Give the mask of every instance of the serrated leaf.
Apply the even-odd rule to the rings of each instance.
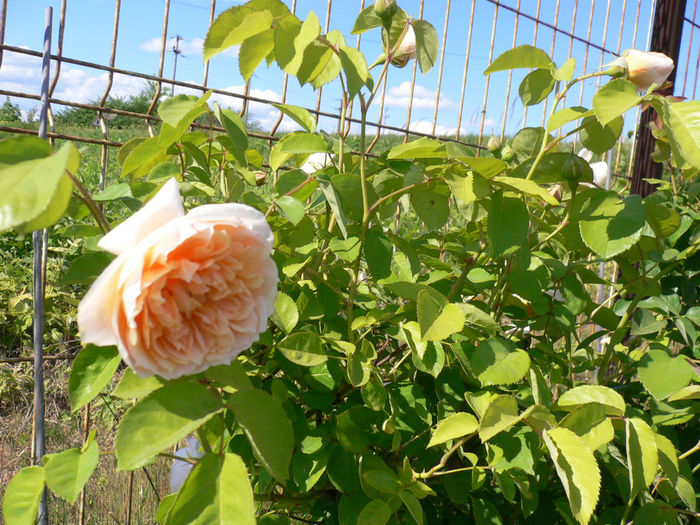
[[[167,513],[166,524],[171,525],[179,525],[192,524],[196,525],[219,524],[256,525],[255,504],[246,466],[237,454],[228,453],[224,455],[206,455],[194,468],[188,476]]]
[[[556,404],[563,410],[573,410],[581,406],[591,403],[597,403],[601,405],[605,408],[605,413],[609,415],[621,416],[625,413],[626,405],[624,398],[615,391],[608,387],[596,385],[582,385],[573,388],[563,393]]]
[[[233,411],[237,421],[248,438],[255,454],[265,468],[274,478],[283,483],[287,480],[289,473],[289,467],[294,447],[294,436],[291,424],[285,412],[279,403],[267,393],[261,390],[254,389],[235,393],[229,398],[229,405]]]
[[[593,111],[581,106],[573,106],[575,107],[566,108],[559,110],[550,117],[547,124],[547,131],[551,132],[572,121],[592,115]]]
[[[286,293],[279,292],[275,301],[275,313],[271,316],[271,320],[288,334],[290,333],[299,321],[299,313],[295,302]]]
[[[79,353],[74,361],[69,378],[69,391],[72,409],[77,410],[92,400],[111,380],[121,361],[121,356],[115,346],[105,347],[99,347],[92,345],[86,345]]]
[[[133,399],[142,397],[156,390],[165,384],[165,380],[157,376],[141,377],[134,373],[131,368],[126,368],[119,383],[111,395],[123,399]]]
[[[324,350],[321,338],[316,334],[312,332],[297,332],[290,335],[278,343],[277,348],[284,356],[292,362],[299,365],[308,367],[315,366],[325,363],[328,357]]]
[[[528,180],[520,178],[503,176],[498,176],[491,179],[495,182],[520,192],[540,199],[552,205],[558,205],[559,201],[544,188],[532,180]]]
[[[603,127],[594,115],[584,118],[581,125],[585,127],[580,132],[581,141],[585,147],[594,153],[603,154],[612,148],[617,142],[622,132],[624,123],[622,116],[616,117]]]
[[[526,75],[519,86],[519,94],[524,106],[536,105],[547,97],[554,88],[555,80],[550,69],[536,69]]]
[[[666,103],[665,113],[669,121],[669,131],[675,139],[673,142],[677,147],[683,159],[689,163],[697,169],[700,169],[700,123],[697,116],[700,111],[700,102],[693,100],[675,103]]]
[[[520,380],[526,375],[530,365],[530,359],[528,353],[518,348],[510,341],[500,337],[492,337],[479,344],[469,357],[471,370],[483,386],[512,384]]]
[[[691,400],[700,399],[700,385],[690,385],[683,388],[671,395],[668,399],[669,402],[685,400]]]
[[[223,407],[217,398],[201,383],[170,382],[141,400],[126,412],[119,425],[116,438],[117,467],[121,470],[132,470],[144,465],[156,454],[179,441],[198,428]]]
[[[625,112],[639,103],[641,99],[637,92],[636,86],[629,80],[619,78],[612,80],[602,87],[598,91],[593,97],[593,109],[601,125],[605,126],[613,120]]]
[[[399,491],[399,497],[406,507],[417,525],[423,525],[424,521],[423,512],[420,502],[415,495],[408,491]]]
[[[458,412],[447,417],[439,422],[427,446],[430,447],[477,432],[479,428],[479,424],[476,418],[471,414],[463,412]]]
[[[555,80],[566,82],[570,82],[573,78],[574,70],[575,72],[576,62],[575,58],[572,57],[567,59],[563,65],[557,69],[553,74]]]
[[[497,257],[511,254],[527,244],[529,225],[529,213],[525,204],[522,200],[503,196],[502,192],[498,191],[492,196],[489,208],[487,230],[490,243],[490,247],[493,257]]]
[[[289,220],[294,226],[298,225],[305,215],[305,207],[303,203],[291,196],[283,196],[275,201],[275,206],[279,209],[283,216]]]
[[[357,519],[357,523],[360,523],[364,525],[385,525],[391,517],[391,509],[383,500],[375,499],[367,503],[360,513]]]
[[[248,38],[270,28],[273,20],[273,14],[269,11],[258,11],[246,6],[234,6],[220,14],[212,24],[206,36],[203,46],[203,54],[205,63],[217,54],[235,45],[239,45]]]
[[[382,25],[382,20],[376,13],[374,6],[372,5],[362,10],[355,21],[351,34],[361,34],[369,30]]]
[[[644,491],[654,480],[657,470],[658,456],[655,435],[647,423],[638,418],[627,418],[626,423],[626,442],[627,460],[631,490],[631,498]]]
[[[654,432],[654,436],[658,453],[658,460],[659,464],[668,478],[675,484],[678,478],[679,472],[678,456],[676,449],[671,440],[664,436]]]
[[[476,328],[488,334],[497,334],[501,332],[500,325],[487,313],[472,304],[466,303],[456,303],[465,314],[465,324]]]
[[[55,494],[71,503],[75,503],[77,497],[97,466],[99,458],[99,447],[94,439],[90,439],[84,451],[78,448],[72,448],[56,454],[46,454],[43,459],[47,484]]]
[[[375,280],[386,278],[391,274],[391,265],[393,254],[393,245],[380,229],[372,229],[366,232],[364,251],[364,256],[368,266],[370,273]]]
[[[411,192],[410,201],[415,211],[428,228],[433,229],[438,229],[445,225],[449,217],[450,211],[448,198],[444,195],[435,191],[429,190]]]
[[[601,478],[599,468],[593,454],[580,437],[570,430],[563,428],[555,428],[543,432],[543,438],[568,497],[572,513],[577,520],[583,525],[589,522],[597,504],[599,496]]]
[[[609,258],[619,254],[628,249],[639,240],[646,221],[646,211],[641,197],[637,195],[630,195],[622,200],[615,192],[609,191],[597,193],[583,206],[580,215],[579,227],[582,239],[588,247],[603,258]]]
[[[347,82],[346,88],[351,99],[359,92],[361,88],[369,83],[371,79],[368,67],[363,54],[351,47],[341,47],[339,50],[341,64],[346,76]]]
[[[422,341],[441,341],[448,338],[451,335],[462,330],[464,326],[465,318],[464,312],[455,304],[448,303],[446,299],[437,292],[425,290],[418,293],[416,308],[418,320],[421,330]]]
[[[491,398],[489,403],[485,410],[480,422],[479,435],[480,439],[485,442],[502,431],[508,429],[519,420],[517,401],[512,396],[504,395],[498,395]]]
[[[450,175],[446,176],[446,181],[450,187],[451,192],[460,203],[467,205],[486,197],[490,194],[490,188],[486,180],[482,176],[470,172],[466,176],[454,175]]]
[[[447,152],[444,144],[437,140],[426,137],[420,139],[395,146],[389,150],[387,157],[390,159],[413,159],[420,158],[424,159],[437,158],[447,158]]]
[[[301,107],[292,105],[275,103],[271,103],[272,106],[278,109],[291,118],[305,129],[308,133],[313,133],[316,128],[316,121],[312,114],[307,110]]]
[[[644,386],[656,399],[661,400],[687,386],[696,374],[684,356],[670,357],[665,350],[650,350],[641,357],[638,366],[638,376]]]
[[[426,74],[432,69],[437,61],[440,47],[437,32],[433,26],[428,22],[424,20],[419,19],[412,22],[412,26],[414,31],[416,44],[416,57],[422,73]]]
[[[485,75],[498,71],[502,71],[520,68],[549,68],[553,63],[549,56],[542,50],[530,45],[522,45],[505,52],[495,59],[484,72]]]
[[[30,466],[21,470],[11,479],[6,488],[3,500],[3,516],[7,525],[34,525],[40,501],[44,490],[45,476],[44,468],[39,466]]]

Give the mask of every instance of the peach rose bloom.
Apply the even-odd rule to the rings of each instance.
[[[124,361],[140,376],[157,374],[168,379],[200,372],[214,365],[227,364],[240,353],[250,347],[267,327],[268,317],[273,313],[278,281],[277,268],[270,255],[274,237],[263,215],[247,205],[230,203],[199,206],[185,215],[176,180],[171,178],[143,208],[103,237],[98,246],[118,256],[95,281],[79,305],[78,320],[82,341],[100,346],[116,345]]]

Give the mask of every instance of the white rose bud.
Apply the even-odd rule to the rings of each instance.
[[[416,42],[414,30],[412,26],[408,24],[408,28],[398,48],[394,54],[391,61],[392,64],[398,67],[403,67],[412,59],[416,59]]]
[[[625,52],[623,56],[626,64],[627,74],[627,78],[633,82],[640,91],[646,91],[653,83],[660,87],[674,69],[674,63],[672,59],[662,53],[654,52],[645,52],[634,49]]]

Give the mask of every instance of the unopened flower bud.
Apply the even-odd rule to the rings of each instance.
[[[662,53],[654,52],[645,52],[634,49],[626,51],[623,57],[626,64],[627,78],[633,82],[640,91],[646,91],[653,83],[657,86],[661,86],[674,69],[674,63],[672,59]]]
[[[267,174],[266,173],[261,171],[262,172],[256,172],[255,175],[256,185],[258,186],[262,186],[265,182]]]
[[[514,157],[514,152],[510,146],[507,145],[502,149],[501,154],[501,159],[507,162],[513,161]]]
[[[386,17],[391,17],[396,10],[396,0],[375,0],[374,8],[377,15],[383,18]]]
[[[395,66],[402,68],[412,59],[416,59],[416,44],[415,33],[412,26],[409,24],[407,30],[398,48],[392,57],[391,63]]]
[[[492,136],[489,140],[487,145],[488,149],[491,153],[495,155],[501,151],[501,143],[497,138]]]

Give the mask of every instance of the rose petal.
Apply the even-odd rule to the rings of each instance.
[[[178,188],[177,182],[174,178],[166,182],[157,194],[136,213],[109,232],[99,241],[98,246],[109,252],[119,255],[134,246],[152,232],[176,218],[184,215],[184,210]]]
[[[113,321],[112,316],[119,298],[117,293],[115,292],[121,271],[123,259],[117,258],[98,277],[79,304],[77,318],[81,339],[85,343],[90,343],[101,346],[117,345],[117,338],[113,328]]]
[[[236,203],[228,203],[226,204],[220,204],[202,205],[190,211],[187,216],[189,218],[207,222],[222,223],[227,223],[233,225],[243,225],[254,232],[254,234],[267,243],[268,249],[272,249],[274,241],[274,237],[270,228],[263,214],[257,210],[247,205]]]

